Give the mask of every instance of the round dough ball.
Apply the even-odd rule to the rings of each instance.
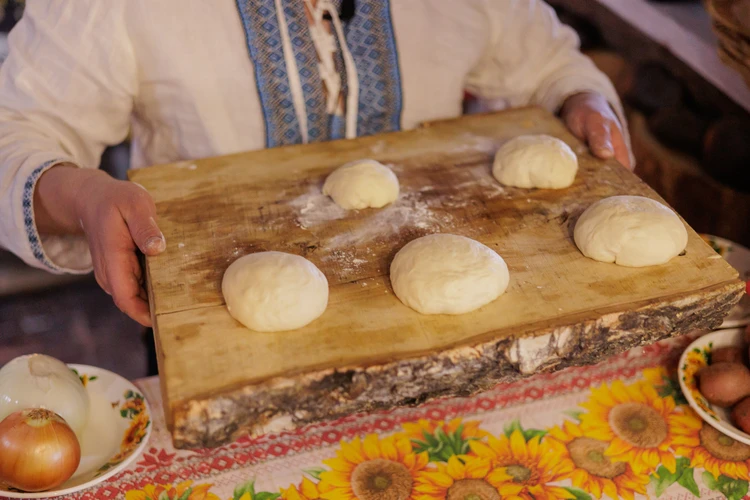
[[[574,182],[578,167],[578,160],[576,155],[566,143],[557,138],[545,135],[526,135],[514,138],[503,145],[498,151],[495,157],[493,167],[493,175],[501,183],[505,185],[523,188],[536,188],[559,189],[568,187]]]
[[[588,208],[577,221],[574,231],[575,243],[584,255],[595,260],[631,267],[639,267],[662,264],[681,253],[686,248],[688,237],[687,232],[680,218],[669,208],[654,200],[638,196],[614,196],[599,201]]]
[[[292,330],[303,327],[317,318],[325,311],[328,301],[328,282],[322,272],[313,264],[303,257],[276,251],[269,251],[250,254],[239,258],[229,266],[224,275],[222,283],[222,292],[229,312],[237,320],[250,329],[261,332],[268,332]]]
[[[506,289],[509,282],[509,273],[506,263],[498,254],[486,246],[474,240],[462,236],[447,234],[434,234],[419,238],[408,243],[396,255],[390,267],[390,278],[393,289],[398,298],[406,305],[423,314],[462,314],[475,310],[499,297]]]
[[[337,169],[327,177],[323,187],[323,194],[330,196],[336,204],[345,209],[379,208],[395,201],[399,194],[399,183],[397,177],[389,168],[374,160],[367,159],[345,164]]]

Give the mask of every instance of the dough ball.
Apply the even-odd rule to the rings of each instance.
[[[390,267],[390,277],[392,286],[397,297],[406,305],[423,314],[462,314],[475,310],[499,297],[507,288],[509,281],[509,273],[506,263],[498,254],[483,244],[466,237],[448,234],[435,234],[419,238],[408,243],[397,253]]]
[[[493,175],[501,183],[505,185],[523,188],[540,188],[555,189],[566,188],[574,182],[578,167],[577,156],[567,144],[559,139],[545,135],[527,135],[514,138],[503,145],[498,151],[495,157],[493,167]]]
[[[681,253],[686,248],[688,237],[687,232],[680,218],[669,208],[654,200],[638,196],[615,196],[598,201],[587,209],[577,221],[574,231],[575,243],[584,255],[595,260],[631,267],[639,267],[662,264]]]
[[[273,251],[250,254],[239,258],[229,266],[224,275],[222,283],[222,292],[229,312],[237,320],[250,329],[261,332],[268,332],[292,330],[303,327],[317,318],[325,311],[328,301],[328,283],[322,272],[312,263],[300,256]]]
[[[330,196],[336,204],[345,209],[379,208],[395,201],[399,194],[399,183],[397,177],[389,168],[374,160],[367,159],[345,164],[337,169],[327,177],[323,187],[323,194]]]

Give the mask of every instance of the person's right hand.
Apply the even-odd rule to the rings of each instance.
[[[150,257],[165,251],[166,242],[155,221],[156,211],[153,200],[146,190],[134,183],[116,180],[100,171],[81,181],[75,209],[80,224],[88,240],[97,283],[111,296],[119,309],[144,326],[151,326],[148,299],[143,285],[144,277],[136,252],[137,248]]]

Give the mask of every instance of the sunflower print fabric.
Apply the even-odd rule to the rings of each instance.
[[[702,498],[741,500],[747,497],[750,480],[750,447],[724,436],[705,423],[687,406],[675,378],[677,358],[694,337],[685,337],[634,350],[597,366],[571,369],[503,386],[467,399],[440,400],[420,407],[351,417],[290,432],[256,438],[244,437],[229,445],[213,450],[173,450],[163,421],[157,378],[138,382],[154,411],[154,432],[146,451],[127,471],[98,486],[70,497],[85,499],[124,498],[128,500],[533,500],[621,498],[628,500],[639,498],[683,499]]]

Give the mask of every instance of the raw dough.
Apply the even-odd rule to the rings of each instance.
[[[389,168],[374,160],[367,159],[345,164],[337,169],[327,177],[323,187],[323,194],[328,195],[342,208],[348,209],[380,208],[396,200],[399,194],[399,183],[397,177]]]
[[[396,255],[390,267],[391,284],[396,295],[404,304],[423,314],[463,314],[474,310],[496,299],[506,290],[509,282],[509,273],[506,263],[498,254],[486,246],[474,240],[462,236],[447,234],[435,234],[419,238],[408,243]]]
[[[503,145],[498,151],[495,157],[493,167],[493,175],[501,183],[505,185],[523,188],[540,188],[555,189],[566,188],[574,182],[578,166],[577,157],[571,148],[564,142],[557,138],[545,135],[526,135],[514,138]]]
[[[229,266],[224,275],[222,283],[222,291],[228,310],[233,317],[250,329],[261,332],[267,332],[293,330],[305,326],[320,316],[326,310],[328,299],[328,282],[322,272],[312,263],[300,256],[273,251],[250,254],[239,258]]]
[[[595,260],[631,267],[639,267],[662,264],[681,253],[686,248],[688,237],[687,232],[680,218],[669,208],[654,200],[638,196],[615,196],[598,201],[587,209],[577,221],[574,231],[575,243],[584,255]]]

